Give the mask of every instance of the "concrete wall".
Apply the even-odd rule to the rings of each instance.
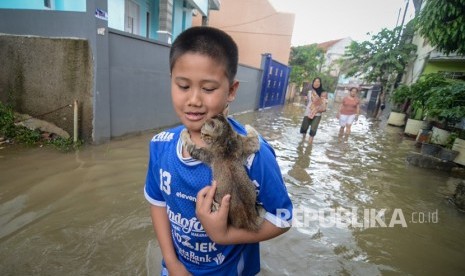
[[[89,141],[92,135],[92,119],[93,107],[92,98],[93,94],[92,85],[93,79],[92,70],[93,66],[88,41],[83,39],[48,38],[24,36],[0,35],[0,58],[4,70],[0,70],[0,101],[12,104],[17,112],[30,115],[53,123],[73,135],[73,109],[72,105],[75,99],[79,101],[80,127],[81,131],[80,136]]]
[[[63,41],[65,46],[68,40],[77,42],[79,51],[73,53],[67,52],[68,46],[55,47],[57,53],[64,53],[59,57],[54,57],[52,52],[49,59],[50,63],[43,61],[35,63],[41,67],[37,69],[56,78],[55,83],[64,82],[63,86],[72,97],[61,97],[60,86],[49,86],[43,81],[40,89],[42,97],[40,106],[53,103],[53,106],[69,103],[70,98],[77,97],[75,93],[85,93],[85,97],[79,94],[79,100],[83,102],[91,102],[92,109],[86,105],[82,107],[85,117],[83,122],[84,136],[94,143],[101,143],[115,137],[131,133],[170,126],[179,123],[171,105],[168,55],[170,45],[108,28],[108,22],[95,17],[94,13],[97,8],[107,12],[107,0],[86,0],[87,12],[68,12],[29,10],[8,10],[0,9],[0,33],[31,36],[40,36],[49,38],[44,44]],[[241,83],[236,100],[231,106],[230,113],[257,110],[262,73],[260,69],[239,65],[237,77]],[[91,68],[87,71],[83,70],[85,62],[73,69],[67,63],[68,59],[76,60],[72,56],[85,56],[86,50],[89,57],[88,63]],[[44,55],[40,52],[34,53],[31,45],[26,59],[40,58]],[[32,115],[41,113],[37,106],[27,106]],[[10,75],[5,75],[3,83],[6,84],[14,78]],[[4,88],[0,93],[0,98],[8,98]],[[2,70],[13,70],[14,67],[1,66]],[[58,126],[63,126],[63,122],[53,119]],[[71,84],[79,79],[84,85]],[[84,78],[89,78],[90,82],[83,82]],[[27,94],[28,98],[39,94]],[[78,78],[77,74],[82,74],[82,79]],[[61,114],[56,119],[65,117]],[[69,77],[59,77],[62,74]],[[104,33],[98,34],[102,29]],[[23,67],[29,67],[28,63]],[[72,71],[66,71],[67,67]],[[52,87],[55,92],[51,92]]]
[[[115,137],[130,133],[175,124],[179,122],[171,106],[169,63],[169,46],[153,41],[145,39],[115,30],[111,30],[109,47],[110,59],[111,112],[111,136]]]
[[[92,81],[93,103],[92,141],[96,143],[103,142],[110,139],[110,110],[108,56],[108,35],[97,35],[97,29],[102,28],[107,29],[108,25],[106,21],[96,18],[94,14],[97,8],[102,10],[107,11],[107,0],[86,0],[87,12],[38,11],[40,10],[16,10],[0,9],[0,33],[23,35],[30,35],[54,38],[79,38],[87,40],[90,47],[93,63]]]
[[[116,30],[111,29],[109,35],[109,49],[111,100],[111,136],[115,137],[131,133],[163,127],[174,125],[180,123],[172,107],[170,88],[169,55],[170,45],[146,39]],[[230,114],[247,111],[256,110],[258,106],[262,70],[251,67],[240,65],[238,69],[237,78],[240,84],[236,99],[230,106]]]
[[[93,67],[90,75],[92,76],[90,94],[92,98],[92,111],[90,115],[86,114],[86,118],[90,118],[92,122],[90,129],[82,131],[85,139],[88,134],[92,132],[90,140],[95,141],[105,140],[105,136],[109,138],[105,133],[106,120],[109,121],[109,106],[108,101],[105,101],[105,95],[108,95],[108,90],[101,86],[97,87],[97,71],[100,61],[97,57],[100,50],[98,46],[102,36],[97,37],[96,30],[99,26],[105,27],[107,23],[95,18],[94,13],[97,7],[106,11],[106,0],[87,0],[86,4],[87,8],[87,12],[71,12],[36,10],[28,10],[0,9],[0,33],[16,35],[37,36],[58,39],[69,38],[86,40],[89,48],[88,51],[93,61]],[[55,105],[59,103],[64,105],[70,102],[65,98],[60,100],[55,99]],[[96,113],[96,106],[100,106],[97,110],[106,111],[108,117],[102,116]],[[52,63],[42,69],[42,71],[53,71],[57,69],[50,67]],[[66,130],[66,126],[63,127],[62,121],[51,121]],[[40,114],[41,110],[34,110],[27,108],[33,114]],[[5,97],[6,90],[0,91],[1,97]],[[95,91],[98,91],[101,96],[95,98]],[[83,106],[81,111],[86,112],[87,106]],[[88,125],[83,122],[83,127]],[[33,52],[30,52],[31,59]],[[7,66],[2,68],[10,69]],[[57,79],[61,78],[57,75]]]

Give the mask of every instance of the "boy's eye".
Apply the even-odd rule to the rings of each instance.
[[[207,92],[212,92],[216,90],[216,88],[204,87],[203,90]]]
[[[189,86],[188,85],[184,85],[178,84],[178,87],[183,90],[188,90],[189,88]]]

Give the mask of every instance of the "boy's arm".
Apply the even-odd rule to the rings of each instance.
[[[211,207],[216,188],[216,182],[214,181],[212,185],[204,188],[199,192],[197,197],[196,214],[205,230],[212,241],[222,245],[233,244],[254,243],[267,240],[273,238],[282,234],[289,230],[289,227],[281,228],[274,225],[265,219],[262,224],[259,230],[255,232],[228,226],[227,221],[228,216],[230,195],[226,195],[222,200],[219,210],[212,212]]]
[[[152,222],[163,257],[167,270],[168,268],[169,275],[190,275],[184,266],[179,260],[175,252],[171,236],[171,232],[170,223],[166,211],[166,207],[151,205],[151,212]]]

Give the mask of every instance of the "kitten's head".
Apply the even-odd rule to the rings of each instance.
[[[217,144],[223,144],[228,138],[232,138],[232,134],[233,130],[226,118],[223,114],[219,114],[207,120],[201,129],[201,137],[204,142],[208,145]]]

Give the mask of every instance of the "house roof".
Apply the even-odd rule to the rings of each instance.
[[[342,38],[340,39],[332,40],[324,42],[318,44],[317,47],[322,49],[325,52],[332,46],[338,42],[342,40]]]

